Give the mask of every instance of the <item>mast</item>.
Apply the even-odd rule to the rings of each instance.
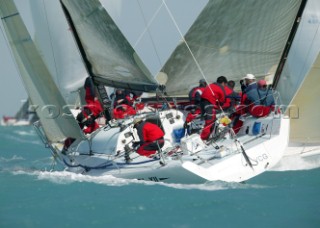
[[[73,34],[73,36],[81,54],[85,67],[90,77],[92,78],[93,74],[92,70],[92,66],[86,55],[86,52],[85,52],[74,24],[70,15],[68,11],[64,5],[62,1],[63,0],[60,0],[61,5],[64,13],[68,22],[70,27],[71,27]]]
[[[281,73],[285,64],[292,44],[298,28],[301,21],[301,18],[307,2],[309,0],[302,0],[300,7],[293,25],[285,47],[282,54],[281,59],[277,68],[273,81],[273,88],[276,88],[280,78]]]

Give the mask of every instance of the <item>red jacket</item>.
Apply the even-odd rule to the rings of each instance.
[[[85,90],[86,91],[85,94],[85,99],[87,103],[94,102],[94,95],[92,95],[92,91],[90,87],[86,87]]]
[[[186,121],[188,123],[192,121],[194,119],[199,115],[201,114],[201,110],[200,109],[196,109],[195,112],[191,113],[193,112],[190,112],[187,114]]]
[[[190,90],[189,95],[189,99],[193,104],[195,103],[199,103],[201,101],[201,97],[206,87],[205,87],[197,86],[199,87],[195,87]]]
[[[137,126],[137,130],[140,140],[141,143],[150,142],[163,138],[164,134],[164,133],[161,129],[161,128],[154,124],[147,122],[143,122]]]
[[[88,107],[91,111],[93,115],[97,117],[103,110],[103,109],[99,101],[94,99],[95,100],[88,102],[90,103],[87,103],[86,107]]]
[[[201,98],[208,100],[211,104],[216,105],[217,103],[217,101],[222,104],[223,103],[225,102],[225,91],[218,85],[214,83],[213,83],[209,85],[208,85],[203,92]]]

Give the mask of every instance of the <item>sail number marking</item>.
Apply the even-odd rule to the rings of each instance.
[[[268,155],[264,153],[264,154],[261,155],[256,157],[256,159],[258,162],[262,162],[263,160],[267,160],[268,159]]]

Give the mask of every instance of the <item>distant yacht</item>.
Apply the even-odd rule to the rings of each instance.
[[[32,109],[29,102],[29,98],[28,100],[24,100],[22,106],[16,114],[15,116],[3,116],[0,123],[2,127],[3,126],[25,126],[30,125],[37,121],[38,119],[37,115]]]

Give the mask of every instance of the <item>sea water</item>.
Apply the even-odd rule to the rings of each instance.
[[[234,183],[214,182],[198,185],[168,184],[121,179],[110,176],[94,177],[69,173],[57,166],[53,167],[53,160],[50,154],[38,137],[32,127],[0,127],[0,227],[118,227],[174,227],[179,228],[198,227],[304,227],[320,227],[320,161],[315,159],[308,162],[292,160],[283,161],[276,170],[266,172],[242,184]]]

